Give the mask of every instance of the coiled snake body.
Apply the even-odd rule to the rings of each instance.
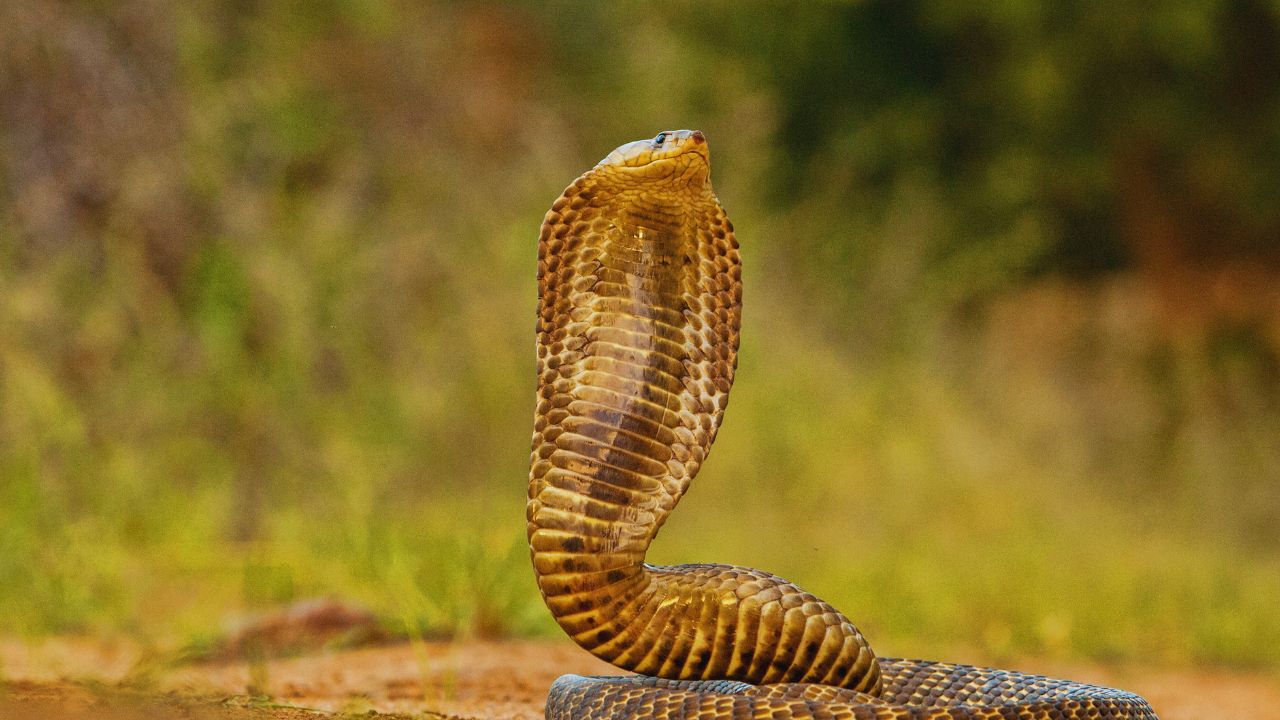
[[[706,458],[723,415],[736,365],[741,299],[739,253],[732,227],[711,189],[708,149],[702,133],[680,130],[621,146],[568,187],[544,218],[538,247],[537,398],[526,523],[540,592],[560,626],[585,650],[641,677],[561,677],[550,690],[547,718],[897,718],[1156,719],[1145,700],[1127,692],[1005,671],[952,664],[877,658],[855,625],[828,604],[777,576],[749,568],[707,564],[663,567],[643,563],[648,546]]]

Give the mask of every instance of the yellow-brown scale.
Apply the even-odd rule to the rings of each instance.
[[[916,661],[877,660],[859,630],[834,608],[783,579],[754,569],[721,565],[649,566],[643,560],[649,545],[705,459],[722,418],[736,366],[741,300],[739,255],[733,229],[711,188],[708,150],[701,132],[673,131],[622,146],[568,187],[544,218],[538,249],[537,398],[527,513],[529,543],[539,587],[558,624],[582,647],[615,665],[653,678],[561,678],[551,692],[547,717],[688,718],[804,717],[949,718],[1155,718],[1143,700],[1128,693],[994,670]]]

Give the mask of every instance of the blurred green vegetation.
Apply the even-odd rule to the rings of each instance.
[[[746,285],[741,371],[715,452],[653,551],[655,562],[720,561],[763,567],[799,582],[849,613],[884,654],[948,657],[1020,655],[1275,666],[1280,629],[1280,139],[1280,7],[1263,0],[1222,0],[1124,5],[906,0],[811,4],[408,3],[390,0],[29,2],[0,5],[0,634],[124,634],[159,646],[215,634],[224,614],[324,593],[359,599],[414,635],[558,634],[535,592],[524,542],[523,508],[532,407],[535,238],[542,214],[565,185],[617,145],[670,128],[699,127],[711,139],[717,191],[739,230]]]

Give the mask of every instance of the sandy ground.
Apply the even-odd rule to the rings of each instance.
[[[553,679],[562,673],[617,674],[613,669],[567,643],[526,641],[401,644],[313,654],[262,663],[240,662],[170,666],[155,661],[130,645],[83,640],[56,639],[30,643],[0,640],[0,718],[37,717],[94,718],[170,717],[251,720],[262,718],[315,718],[333,714],[384,717],[510,719],[540,719],[546,691]],[[1163,720],[1280,719],[1280,676],[1215,670],[1166,670],[1027,662],[1018,663],[1020,669],[1123,687],[1147,696]]]

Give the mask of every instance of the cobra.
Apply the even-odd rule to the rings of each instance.
[[[1144,699],[1124,691],[1008,671],[947,663],[878,658],[854,624],[829,604],[777,576],[750,568],[711,564],[655,566],[643,562],[648,547],[706,459],[724,414],[736,367],[742,294],[739,249],[734,230],[711,188],[709,151],[702,132],[679,130],[623,145],[573,182],[553,204],[542,225],[538,246],[537,393],[527,508],[528,539],[539,589],[556,622],[580,647],[636,676],[590,678],[567,675],[553,683],[546,706],[546,718],[855,718],[1156,719]]]

